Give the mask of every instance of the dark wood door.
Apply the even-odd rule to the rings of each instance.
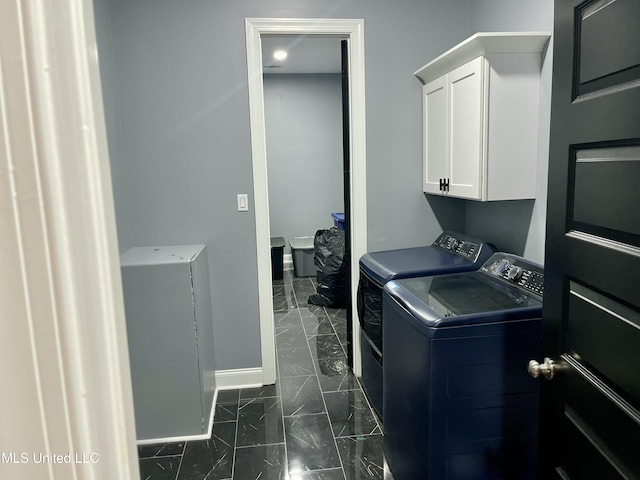
[[[582,480],[639,479],[640,472],[640,0],[599,0],[595,1],[555,0],[554,54],[544,310],[544,353],[556,363],[554,379],[542,381],[541,478]]]
[[[344,214],[345,244],[345,253],[344,260],[346,267],[347,265],[345,283],[346,292],[345,297],[346,301],[345,304],[347,323],[347,354],[349,367],[353,367],[353,351],[352,330],[353,330],[351,286],[353,281],[351,273],[351,199],[350,195],[351,187],[350,127],[349,96],[349,65],[348,61],[349,51],[348,40],[341,40],[342,105],[343,159]]]

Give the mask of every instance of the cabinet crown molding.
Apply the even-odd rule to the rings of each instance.
[[[551,32],[479,32],[460,43],[439,56],[416,71],[414,74],[423,85],[478,57],[489,54],[512,53],[540,53],[551,36]]]

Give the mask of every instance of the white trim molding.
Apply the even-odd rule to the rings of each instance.
[[[253,175],[258,269],[258,288],[262,354],[263,384],[275,383],[276,374],[274,326],[270,264],[270,235],[268,189],[261,40],[261,35],[328,35],[345,37],[349,42],[349,87],[351,175],[351,253],[352,303],[354,362],[354,371],[358,376],[361,371],[360,358],[359,329],[356,307],[357,280],[359,276],[358,260],[367,250],[366,177],[365,71],[364,62],[364,21],[360,19],[333,19],[329,18],[315,19],[293,18],[246,18],[247,58]]]
[[[223,390],[258,387],[263,385],[263,369],[258,367],[258,368],[235,369],[227,370],[220,370],[215,372],[215,375],[217,390]]]
[[[0,442],[3,452],[25,452],[27,456],[52,454],[70,455],[71,462],[0,463],[0,478],[57,480],[139,479],[132,394],[115,220],[94,24],[92,0],[15,0],[0,3],[0,217],[0,306],[0,376],[5,394],[0,395]]]
[[[202,440],[209,440],[211,437],[213,428],[214,416],[216,409],[218,394],[219,389],[216,389],[212,403],[212,405],[208,422],[207,432],[202,434],[168,437],[138,440],[136,445],[140,446],[164,443],[169,443]]]

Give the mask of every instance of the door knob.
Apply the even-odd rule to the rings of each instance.
[[[554,377],[555,369],[555,363],[550,358],[546,357],[541,365],[536,360],[530,360],[528,367],[528,372],[533,378],[537,378],[542,374],[546,379],[550,380]]]

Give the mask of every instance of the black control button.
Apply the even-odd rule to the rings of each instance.
[[[522,274],[523,269],[520,267],[513,265],[509,270],[507,276],[508,279],[511,280],[515,282],[519,280]]]
[[[499,275],[501,275],[505,273],[511,265],[511,264],[508,259],[503,259],[496,263],[495,268],[495,272]]]

